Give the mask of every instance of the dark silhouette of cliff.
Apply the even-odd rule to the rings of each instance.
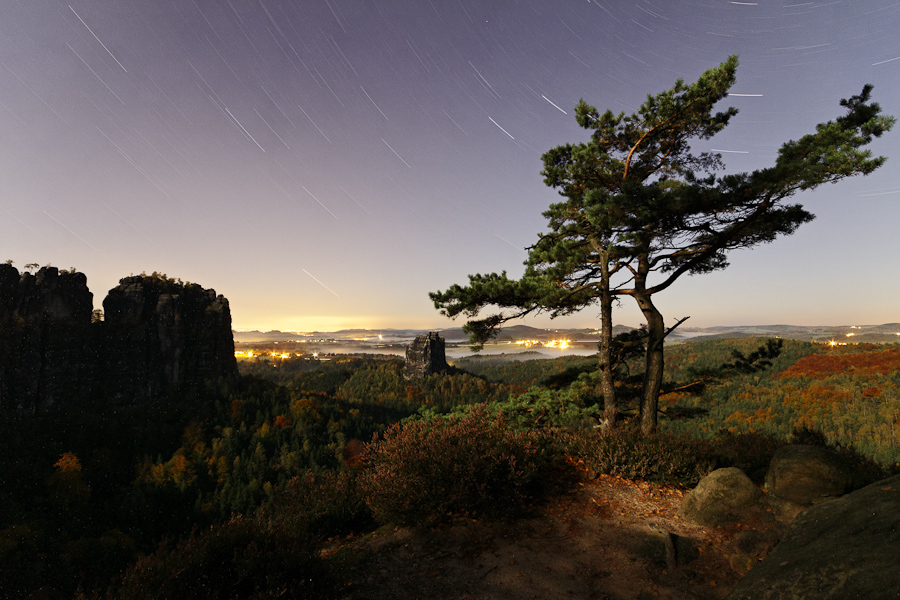
[[[0,264],[0,407],[13,409],[21,413],[40,414],[65,401],[82,401],[91,394],[98,364],[96,346],[91,329],[92,297],[82,273],[62,271],[52,267],[44,267],[35,274],[19,272],[9,264]]]
[[[132,276],[121,279],[119,285],[111,290],[104,301],[104,352],[106,356],[105,376],[108,394],[117,402],[140,403],[177,389],[199,387],[207,380],[236,379],[237,373],[228,300],[211,289],[205,289],[196,284],[186,284],[161,276]]]
[[[84,274],[44,267],[35,274],[19,272],[10,264],[0,264],[0,408],[22,414],[40,415],[59,408],[76,408],[99,399],[121,405],[144,404],[172,392],[200,387],[207,381],[234,380],[237,376],[228,300],[196,284],[186,284],[157,274],[126,277],[104,300],[105,320],[92,319],[92,298]]]

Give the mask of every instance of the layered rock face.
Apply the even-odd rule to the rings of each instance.
[[[91,393],[97,358],[91,333],[92,296],[82,273],[62,271],[49,266],[42,268],[35,274],[18,272],[11,264],[0,264],[0,407],[28,414],[40,414],[63,400],[84,400]]]
[[[438,332],[430,332],[430,333],[418,336],[414,340],[407,348],[404,375],[405,379],[422,378],[435,373],[445,373],[450,369],[446,361],[445,350],[445,342]]]
[[[895,476],[844,496],[815,505],[799,515],[780,544],[742,579],[727,598],[731,600],[813,600],[864,598],[868,600],[895,599],[900,595],[900,572],[897,568],[900,545],[900,476]]]
[[[165,277],[132,276],[121,279],[119,285],[111,290],[104,301],[104,347],[108,392],[114,401],[126,403],[141,403],[175,389],[200,386],[205,380],[236,379],[237,373],[228,300],[212,291],[195,284],[181,284]]]
[[[106,322],[92,323],[92,298],[84,274],[45,267],[35,274],[21,273],[9,264],[0,264],[0,408],[23,414],[42,414],[61,406],[74,407],[87,400],[107,399],[122,404],[140,404],[170,391],[202,385],[204,381],[237,378],[229,305],[225,298],[195,284],[185,284],[160,276],[124,277],[105,299]]]

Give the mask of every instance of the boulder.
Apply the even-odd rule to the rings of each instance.
[[[731,600],[802,600],[861,598],[868,600],[897,599],[900,595],[900,571],[897,567],[900,556],[900,476],[895,476],[838,498],[817,504],[801,513],[773,551],[741,580],[727,598]]]
[[[801,445],[789,445],[778,449],[774,455],[767,473],[765,482],[766,488],[770,493],[795,503],[807,505],[844,494],[850,486],[852,473],[844,458],[833,450],[817,446]]]
[[[755,506],[763,495],[761,491],[739,468],[732,467],[715,470],[698,483],[697,487],[686,494],[677,514],[684,520],[706,526],[714,526],[723,525],[740,519],[743,512]]]

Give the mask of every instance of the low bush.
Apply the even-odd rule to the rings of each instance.
[[[567,450],[572,457],[583,461],[586,467],[600,474],[616,475],[631,480],[644,480],[683,487],[692,487],[715,467],[715,457],[709,442],[692,438],[660,432],[650,435],[645,435],[635,428],[626,424],[617,428],[613,432],[604,434],[597,431],[578,432],[567,436]]]
[[[361,493],[355,473],[326,471],[318,474],[309,471],[304,475],[293,478],[285,487],[277,492],[272,502],[261,510],[259,517],[277,523],[279,527],[311,535],[326,537],[363,530],[372,524],[372,516]]]
[[[326,562],[319,556],[318,549],[323,538],[363,527],[371,522],[371,516],[357,491],[354,474],[328,472],[316,475],[310,472],[294,479],[253,517],[236,516],[227,522],[191,536],[176,544],[164,544],[153,554],[142,558],[129,568],[107,597],[134,600],[168,599],[189,600],[261,600],[267,598],[332,598],[337,594],[337,585]]]
[[[237,516],[228,522],[197,534],[175,545],[164,545],[155,553],[141,559],[126,572],[119,584],[109,597],[133,600],[238,600],[286,597],[297,598],[324,598],[331,592],[327,572],[315,551],[314,539],[299,532],[280,528],[273,521]]]
[[[543,427],[573,429],[589,428],[596,424],[599,411],[594,398],[585,396],[584,385],[579,385],[580,381],[563,390],[549,390],[535,386],[518,396],[511,395],[503,402],[493,403],[490,410],[502,413],[507,420],[518,429],[535,429]]]
[[[413,421],[393,426],[379,439],[368,446],[363,456],[364,465],[361,475],[361,486],[368,505],[378,520],[406,524],[435,522],[452,514],[479,515],[508,515],[522,510],[528,501],[544,493],[563,463],[559,447],[546,434],[536,431],[519,431],[512,429],[502,414],[491,414],[485,404],[470,407],[466,412],[443,419]]]

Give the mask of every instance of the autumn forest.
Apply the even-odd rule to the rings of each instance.
[[[353,355],[325,362],[296,359],[274,362],[264,358],[241,363],[241,378],[163,397],[150,405],[115,408],[84,406],[36,417],[4,411],[0,418],[2,461],[0,500],[0,584],[6,598],[255,598],[274,597],[274,587],[293,590],[295,597],[325,597],[352,584],[316,550],[325,538],[344,533],[369,531],[383,522],[429,522],[454,514],[511,515],[552,492],[546,481],[565,481],[565,465],[580,461],[595,470],[689,487],[713,467],[739,464],[749,472],[764,465],[776,447],[794,438],[842,449],[859,464],[858,475],[872,480],[900,467],[900,348],[895,345],[832,346],[803,342],[749,338],[670,345],[666,351],[666,380],[660,402],[660,433],[640,443],[627,419],[637,413],[641,359],[622,364],[618,386],[625,420],[611,440],[616,452],[597,452],[602,400],[597,394],[595,357],[518,361],[476,355],[455,362],[452,373],[406,381],[401,359]],[[417,481],[415,477],[446,477],[421,465],[440,465],[453,460],[453,481]],[[492,472],[491,483],[448,494],[459,482],[486,476]],[[222,578],[202,586],[202,572],[215,562]],[[428,496],[432,483],[443,491]],[[415,497],[415,510],[402,502]]]

